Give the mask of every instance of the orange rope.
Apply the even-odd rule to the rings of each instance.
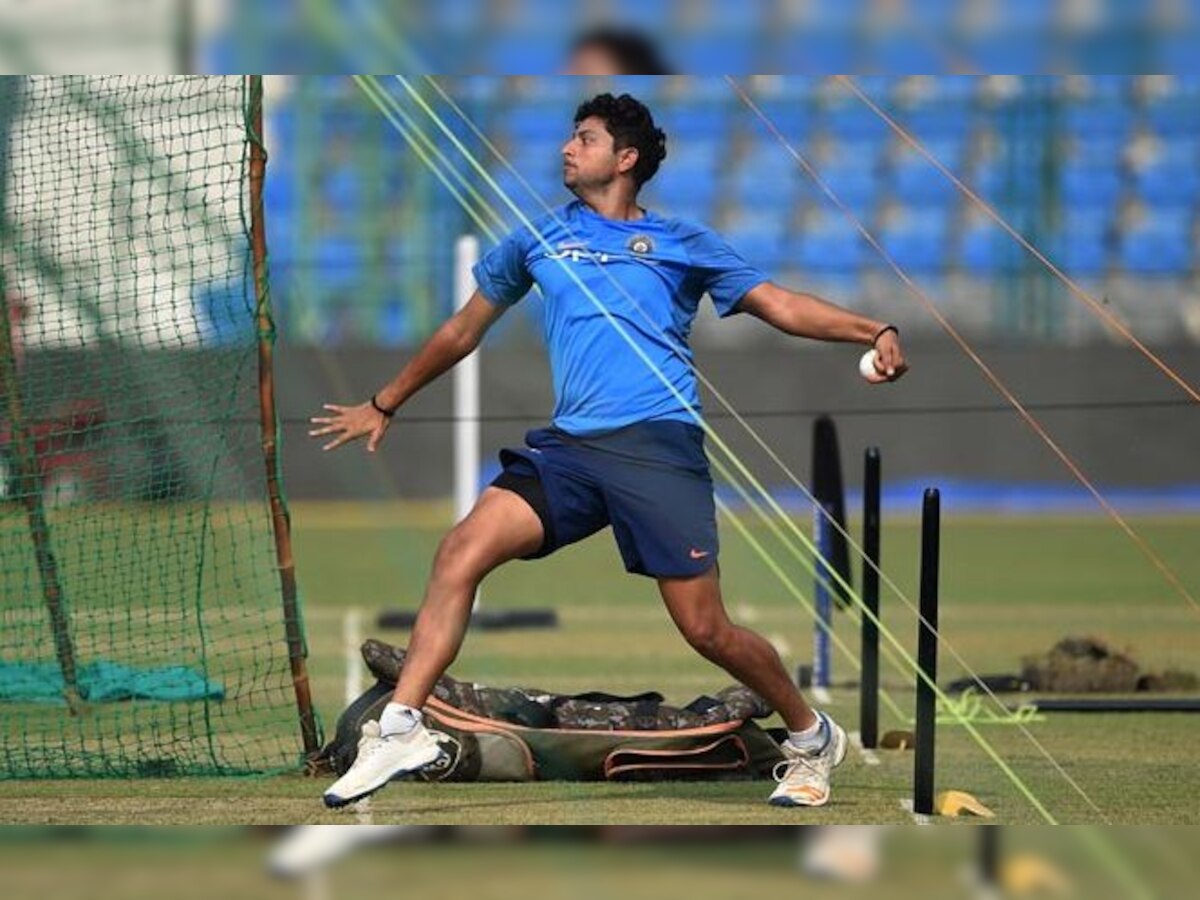
[[[889,125],[892,130],[954,184],[956,188],[980,208],[998,225],[1065,284],[1070,291],[1115,331],[1125,338],[1159,369],[1187,393],[1196,402],[1200,403],[1200,393],[1164,361],[1140,341],[1124,323],[1053,263],[1036,247],[1007,222],[1002,215],[931,153],[914,135],[899,124],[862,91],[849,75],[837,75],[837,79],[843,83],[867,106]]]
[[[1047,445],[1052,451],[1181,596],[1199,614],[1200,605],[1175,573],[1147,541],[1139,535],[1100,492],[1071,458],[1054,440],[1036,418],[1024,406],[954,327],[932,300],[897,263],[862,222],[829,187],[805,157],[797,151],[775,125],[731,75],[725,77],[741,99],[763,122],[821,190],[841,211],[957,345],[977,366],[992,385],[1016,410],[1029,426]]]

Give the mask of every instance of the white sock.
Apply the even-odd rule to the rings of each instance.
[[[389,702],[385,707],[379,721],[382,735],[387,736],[404,734],[414,729],[423,719],[420,711],[401,703]]]
[[[816,721],[810,728],[797,732],[788,731],[788,741],[797,749],[809,752],[817,752],[823,748],[827,740],[827,731],[824,717],[818,713]]]

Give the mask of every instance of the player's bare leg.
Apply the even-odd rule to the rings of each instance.
[[[478,586],[488,573],[504,562],[530,555],[540,548],[545,537],[542,523],[528,503],[512,491],[488,487],[470,514],[443,538],[435,557],[431,574],[415,624],[400,677],[393,697],[393,701],[420,710],[436,681],[449,667],[457,655],[468,627],[471,609]]]
[[[783,718],[789,730],[789,740],[782,745],[785,757],[777,776],[780,783],[770,799],[772,804],[788,806],[820,806],[829,801],[829,774],[844,758],[847,743],[844,731],[827,716],[812,709],[790,678],[777,652],[761,635],[730,622],[722,601],[717,566],[703,574],[688,578],[659,578],[660,592],[672,619],[692,647],[764,698]]]
[[[485,576],[503,562],[535,553],[544,540],[542,522],[526,501],[510,491],[492,487],[485,491],[470,514],[446,535],[439,546],[392,703],[388,704],[379,722],[366,722],[356,758],[352,768],[324,793],[326,806],[341,807],[374,793],[396,776],[419,769],[434,761],[440,753],[437,743],[424,727],[419,712],[436,682],[454,660],[464,639],[476,590]]]

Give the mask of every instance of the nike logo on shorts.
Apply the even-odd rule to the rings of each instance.
[[[703,551],[692,548],[689,554],[692,560],[697,560],[704,559],[710,555],[710,551]]]

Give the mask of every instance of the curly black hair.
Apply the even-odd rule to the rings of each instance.
[[[631,172],[638,188],[654,177],[667,154],[665,132],[656,126],[650,109],[629,94],[614,97],[611,93],[603,93],[581,104],[577,109],[574,120],[576,126],[585,119],[593,116],[601,119],[614,139],[614,146],[617,151],[632,147],[638,149],[638,160]]]

